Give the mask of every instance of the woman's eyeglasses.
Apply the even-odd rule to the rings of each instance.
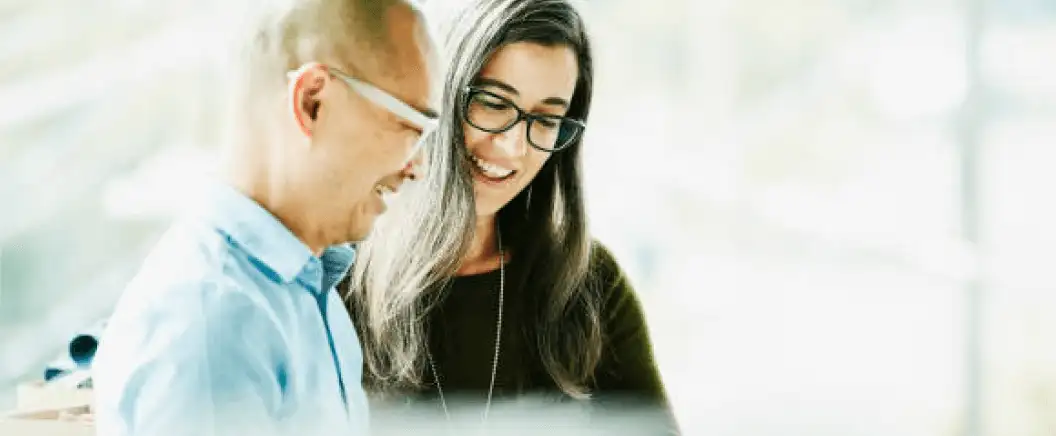
[[[586,126],[582,121],[558,115],[528,113],[507,98],[481,88],[470,86],[465,89],[466,97],[462,113],[465,121],[476,129],[491,133],[501,133],[509,130],[525,119],[528,143],[535,148],[547,152],[558,151],[569,146],[582,134]]]

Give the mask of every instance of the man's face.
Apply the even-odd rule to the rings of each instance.
[[[316,191],[308,195],[318,199],[320,208],[326,215],[317,218],[326,225],[320,230],[328,234],[323,240],[360,241],[368,235],[376,218],[385,211],[387,197],[399,190],[404,180],[422,177],[422,167],[416,146],[422,134],[422,127],[365,96],[340,77],[344,74],[319,65],[317,72],[304,71],[304,79],[322,81],[317,94],[318,107],[303,105],[303,111],[310,118],[314,109],[314,118],[311,122],[311,167],[308,177],[315,181]],[[404,5],[390,7],[386,15],[391,50],[383,56],[384,61],[347,63],[364,66],[354,77],[379,89],[412,107],[417,111],[435,118],[434,103],[436,99],[431,81],[433,45],[416,13]]]

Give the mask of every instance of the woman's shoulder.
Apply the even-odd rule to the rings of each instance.
[[[637,292],[614,254],[602,243],[596,240],[592,242],[591,265],[588,281],[592,283],[592,291],[597,292],[600,300],[600,310],[603,317],[606,321],[606,329],[610,335],[628,331],[636,331],[644,326],[644,311]]]
[[[619,269],[619,265],[615,257],[606,245],[597,239],[592,239],[591,244],[591,267],[594,268],[615,269]]]
[[[623,294],[633,294],[633,290],[622,267],[612,251],[604,244],[595,238],[591,244],[590,266],[588,272],[588,281],[606,297],[619,297]]]

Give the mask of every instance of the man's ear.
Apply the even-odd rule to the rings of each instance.
[[[304,135],[308,137],[312,136],[314,132],[321,101],[322,90],[331,82],[331,75],[325,66],[317,63],[308,63],[290,74],[289,98],[291,114]]]

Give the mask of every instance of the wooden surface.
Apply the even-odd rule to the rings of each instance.
[[[57,386],[48,386],[40,382],[19,385],[17,393],[17,405],[15,410],[0,414],[0,435],[7,436],[91,436],[95,435],[90,413],[92,401],[92,391],[88,389],[74,389]]]

